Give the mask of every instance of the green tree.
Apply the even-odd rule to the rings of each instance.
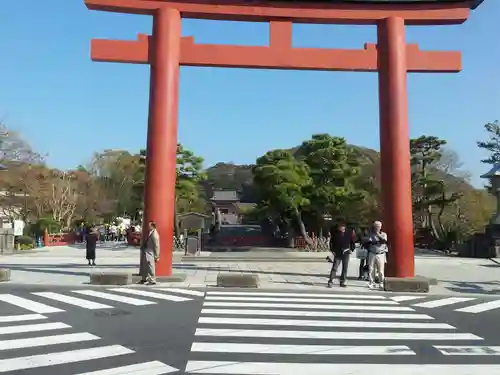
[[[297,151],[296,156],[308,165],[312,182],[307,194],[310,204],[308,211],[312,220],[311,227],[319,231],[324,225],[324,215],[330,215],[339,219],[349,220],[348,215],[348,208],[363,199],[363,192],[355,190],[353,182],[359,171],[358,155],[353,148],[348,146],[344,138],[334,137],[327,134],[316,134],[310,140],[304,141]]]
[[[500,162],[500,124],[497,119],[496,121],[485,124],[484,127],[488,134],[488,139],[485,141],[478,141],[477,144],[479,148],[483,149],[488,152],[489,156],[485,159],[481,160],[482,163],[491,164],[495,164]]]
[[[449,188],[443,179],[444,175],[440,173],[439,163],[442,159],[443,153],[443,147],[447,142],[434,136],[423,136],[410,140],[410,157],[412,169],[412,185],[414,218],[415,222],[420,226],[420,233],[428,233],[433,236],[436,240],[443,242],[448,236],[448,231],[443,223],[442,218],[446,208],[459,199],[462,195],[458,192],[449,192]]]
[[[273,150],[258,158],[256,164],[253,169],[253,181],[259,201],[257,209],[266,212],[267,215],[280,222],[285,223],[287,228],[291,229],[294,220],[302,235],[308,243],[313,244],[307,233],[304,222],[302,218],[302,210],[311,203],[306,195],[312,183],[309,173],[309,168],[305,162],[296,159],[289,151],[283,150]]]
[[[177,215],[179,213],[198,211],[206,212],[206,202],[203,195],[203,190],[200,183],[206,179],[206,175],[203,169],[203,158],[196,155],[191,151],[179,144],[177,145],[176,168],[176,181],[175,190],[176,194],[175,209],[175,228],[176,234],[179,234]],[[137,156],[140,162],[141,169],[139,173],[141,182],[137,184],[134,190],[134,196],[142,202],[144,190],[144,185],[146,162],[146,150],[143,148]]]

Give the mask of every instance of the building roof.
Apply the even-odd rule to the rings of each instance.
[[[237,191],[233,190],[216,190],[214,191],[213,192],[213,197],[210,199],[213,201],[235,201],[235,202],[239,201],[239,199]]]
[[[186,213],[180,214],[177,216],[179,220],[186,217],[195,216],[203,218],[210,218],[211,216],[196,212],[188,212]]]

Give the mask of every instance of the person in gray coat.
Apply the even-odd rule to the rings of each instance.
[[[149,224],[149,230],[147,235],[141,246],[141,267],[140,274],[142,278],[139,284],[154,285],[156,284],[155,275],[155,264],[159,261],[160,257],[160,240],[158,232],[156,228],[156,223],[152,220]]]

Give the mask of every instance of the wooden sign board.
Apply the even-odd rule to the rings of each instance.
[[[206,224],[206,218],[203,216],[192,214],[193,215],[188,215],[182,216],[179,220],[181,229],[183,230],[185,229],[189,230],[190,229],[204,229]]]

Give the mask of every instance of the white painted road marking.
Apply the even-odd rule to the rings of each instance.
[[[477,304],[467,307],[456,309],[455,311],[461,312],[472,313],[479,313],[495,309],[499,309],[500,307],[500,300],[493,300],[495,301],[491,301]]]
[[[209,374],[256,375],[279,375],[302,374],[327,375],[352,375],[357,374],[384,375],[390,374],[405,375],[427,375],[431,374],[452,375],[471,375],[475,374],[486,375],[496,375],[500,374],[500,365],[436,365],[414,364],[371,364],[349,363],[272,363],[246,362],[199,361],[189,361],[186,368],[186,373]]]
[[[246,310],[230,309],[203,308],[200,314],[223,315],[245,315],[276,316],[283,317],[290,316],[313,317],[347,318],[374,319],[390,319],[413,320],[434,320],[434,318],[425,314],[413,313],[380,313],[370,312],[366,313],[360,312],[346,312],[324,311],[280,310],[258,310],[244,309]]]
[[[198,296],[203,297],[205,294],[205,292],[194,290],[187,289],[169,288],[155,288],[155,290],[159,290],[164,291],[181,294],[191,295],[194,296]]]
[[[201,342],[196,342],[192,344],[191,351],[196,352],[231,353],[271,354],[312,355],[416,355],[416,353],[407,346],[342,346],[312,345],[285,345],[263,344],[227,343],[215,342],[217,343]]]
[[[308,309],[340,310],[369,311],[416,311],[412,308],[403,306],[388,306],[354,305],[323,304],[303,304],[281,303],[266,303],[254,302],[256,303],[248,302],[220,302],[206,301],[203,306],[216,307],[229,307],[246,308],[250,307],[265,308],[285,308]]]
[[[114,307],[79,298],[68,296],[62,294],[51,292],[38,292],[36,293],[31,293],[34,295],[65,303],[87,309],[95,310],[96,309],[107,309]]]
[[[208,296],[204,299],[207,301],[236,301],[259,302],[273,302],[312,303],[347,304],[370,305],[398,305],[398,302],[387,300],[369,300],[357,299],[359,300],[351,299],[323,299],[301,298],[284,298],[262,297],[236,297],[228,296],[230,297],[220,296]]]
[[[339,294],[341,293],[333,294],[304,293],[288,293],[266,292],[239,292],[211,291],[207,291],[207,295],[241,296],[249,296],[272,297],[285,297],[316,298],[335,299],[339,298],[356,299],[369,299],[386,300],[387,298],[383,296],[379,295],[361,294]]]
[[[71,334],[36,337],[32,338],[20,339],[4,340],[0,341],[0,350],[9,350],[25,348],[29,348],[70,343],[91,341],[101,339],[97,336],[93,335],[89,333],[75,333]]]
[[[99,347],[87,349],[73,350],[63,352],[49,353],[38,355],[5,359],[0,360],[0,373],[5,372],[23,370],[78,362],[123,355],[135,353],[131,350],[119,345],[112,345],[110,346]]]
[[[370,321],[357,321],[349,320],[345,321],[337,320],[309,320],[269,319],[247,318],[212,317],[200,317],[198,323],[201,324],[221,324],[244,325],[265,325],[288,326],[319,327],[337,327],[356,328],[360,329],[367,328],[412,329],[457,329],[453,326],[445,323],[434,323],[392,322]]]
[[[393,297],[390,297],[391,300],[398,302],[402,302],[407,301],[424,298],[423,296],[397,296]]]
[[[27,325],[22,325],[12,326],[0,327],[0,335],[9,334],[21,333],[30,332],[38,332],[43,331],[60,329],[71,328],[71,326],[60,322],[54,323],[35,324]]]
[[[355,332],[335,331],[295,331],[255,330],[229,329],[213,329],[197,328],[194,336],[234,337],[265,338],[302,339],[332,339],[355,340],[436,340],[444,341],[451,340],[484,340],[480,337],[469,333],[432,333],[410,332],[392,332],[382,331],[378,332],[374,331],[370,332],[354,331]]]
[[[149,305],[156,304],[156,302],[148,301],[130,297],[113,294],[100,292],[93,290],[75,290],[71,292],[80,294],[99,298],[106,299],[114,301],[137,306]]]
[[[500,346],[433,346],[438,350],[444,355],[457,356],[500,356]]]
[[[0,323],[18,322],[23,321],[39,320],[43,319],[47,319],[47,317],[39,314],[24,314],[22,315],[1,316],[0,317]]]
[[[78,375],[128,375],[126,374],[135,375],[159,375],[166,374],[179,371],[179,369],[169,366],[161,362],[157,361],[148,362],[125,366],[96,371],[77,374]]]
[[[58,312],[63,312],[64,310],[56,308],[34,301],[9,294],[0,294],[0,301],[2,301],[25,309],[39,314],[53,313]]]
[[[111,291],[141,296],[165,300],[173,301],[178,302],[185,301],[189,301],[193,299],[191,299],[183,297],[170,295],[166,294],[157,293],[146,291],[136,289],[122,288],[114,288],[112,289],[108,289]]]
[[[477,298],[455,297],[448,297],[450,298],[446,298],[435,300],[424,302],[411,305],[415,307],[428,308],[433,308],[445,306],[474,300]]]

